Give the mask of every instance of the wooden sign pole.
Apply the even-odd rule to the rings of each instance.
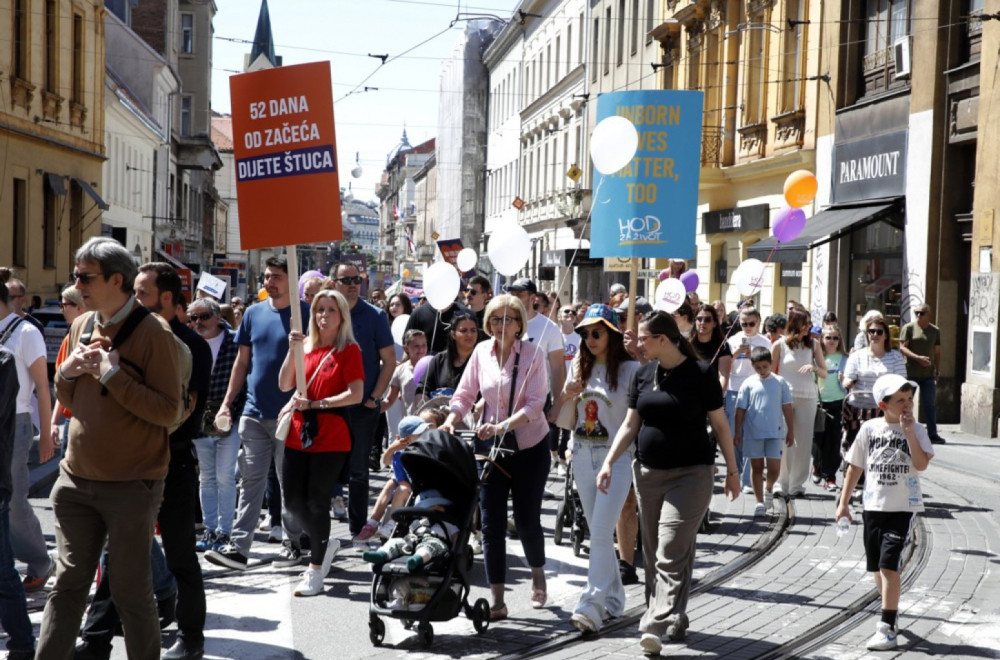
[[[639,260],[633,256],[630,260],[630,269],[628,299],[629,302],[628,307],[630,315],[628,322],[628,328],[637,332],[638,316],[636,312],[636,295],[638,279]]]
[[[302,333],[303,323],[301,305],[298,292],[299,269],[297,261],[296,245],[287,245],[286,249],[289,289],[289,295],[291,303],[291,329]],[[297,344],[292,347],[296,378],[296,388],[300,395],[306,396],[307,383],[305,375],[304,354],[304,348],[302,344]]]

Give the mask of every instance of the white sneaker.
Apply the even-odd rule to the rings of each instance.
[[[301,581],[294,590],[294,596],[315,596],[323,592],[323,576],[321,572],[310,567],[303,573]]]
[[[766,515],[767,511],[765,504],[763,502],[759,502],[755,505],[754,512],[754,517],[763,517]]]
[[[876,633],[870,638],[866,644],[867,650],[891,650],[897,648],[897,634],[886,622],[878,621],[876,627]]]
[[[659,655],[662,649],[662,641],[658,636],[651,633],[645,633],[641,636],[640,645],[644,653],[651,655]]]
[[[482,538],[482,531],[475,531],[470,540],[470,545],[472,549],[473,555],[481,555],[483,551]]]
[[[269,527],[268,539],[268,543],[281,543],[283,539],[282,536],[282,527],[280,526]]]
[[[347,512],[344,501],[343,496],[338,496],[333,499],[333,517],[339,520],[345,520],[347,517]]]
[[[763,501],[766,511],[773,511],[773,500],[774,498],[773,493],[767,492],[763,493]]]
[[[392,535],[395,528],[396,523],[390,519],[378,527],[377,536],[384,540],[388,540]]]
[[[567,475],[567,471],[566,467],[561,461],[558,465],[557,470],[557,475],[560,477],[564,477]]]
[[[742,487],[742,492],[745,494],[753,494],[754,492],[752,486],[747,485]]]
[[[258,527],[259,531],[268,532],[271,528],[269,516],[264,516],[261,520]]]
[[[333,560],[339,551],[340,545],[340,541],[331,537],[328,542],[328,544],[321,566],[320,575],[325,578],[328,574]]]

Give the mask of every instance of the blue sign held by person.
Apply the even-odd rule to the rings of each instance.
[[[632,158],[616,172],[603,175],[595,171],[590,255],[604,257],[651,257],[694,258],[700,164],[703,100],[703,93],[696,91],[652,90],[618,92],[599,95],[597,102],[597,124],[609,117],[621,117],[630,121],[638,134],[638,145]]]

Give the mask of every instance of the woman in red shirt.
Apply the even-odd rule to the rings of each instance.
[[[295,343],[305,343],[305,375],[307,383],[305,396],[296,392],[288,404],[294,411],[284,450],[283,477],[285,506],[303,525],[311,540],[310,565],[294,592],[295,596],[313,596],[322,592],[324,579],[339,545],[338,541],[330,538],[330,512],[332,490],[349,457],[351,446],[349,423],[344,414],[345,407],[361,403],[364,379],[361,351],[353,336],[350,312],[346,299],[339,292],[324,290],[316,294],[311,307],[308,338],[293,330],[289,336],[289,350],[279,373],[279,386],[284,392],[293,389],[297,383],[292,348]]]

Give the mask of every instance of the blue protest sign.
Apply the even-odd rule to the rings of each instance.
[[[621,170],[609,175],[595,173],[591,236],[591,255],[605,257],[649,257],[694,258],[700,164],[703,93],[696,91],[651,90],[618,92],[599,95],[597,102],[597,122],[612,116],[624,117],[633,123],[639,135],[639,142],[634,157]]]

